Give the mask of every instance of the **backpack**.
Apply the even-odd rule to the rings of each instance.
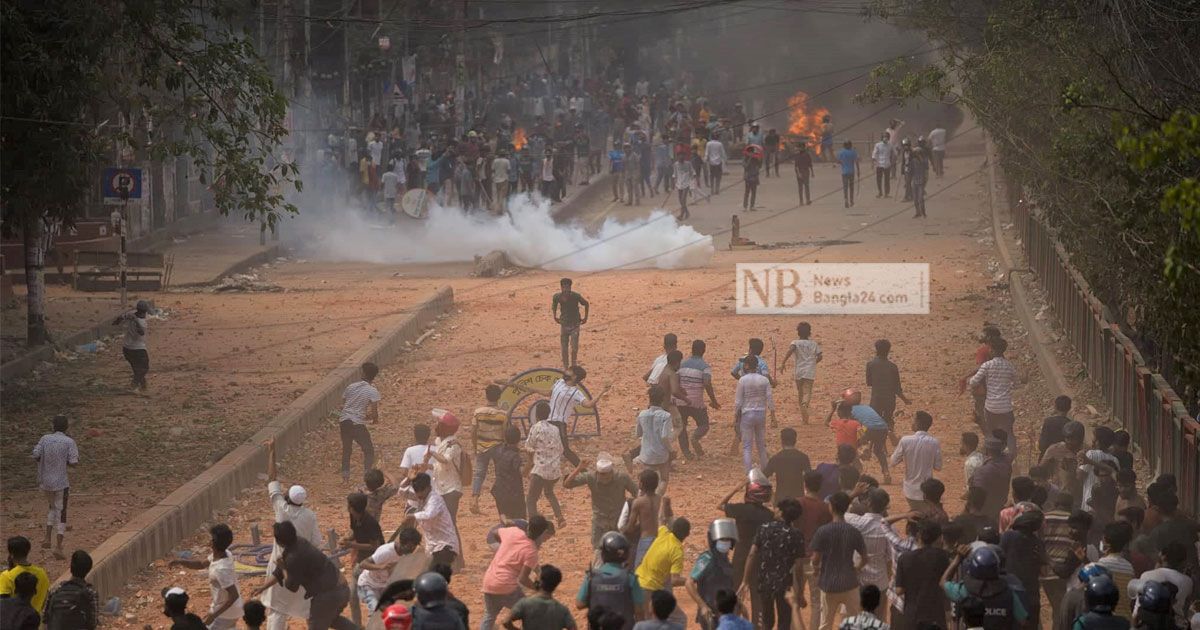
[[[46,621],[48,630],[75,630],[88,627],[89,616],[95,622],[94,617],[89,613],[89,609],[93,604],[92,596],[87,587],[73,581],[69,581],[62,583],[50,596],[46,604]]]

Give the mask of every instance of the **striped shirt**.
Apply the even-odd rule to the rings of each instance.
[[[735,408],[744,411],[765,411],[769,409],[774,410],[774,405],[770,383],[766,376],[755,373],[743,375],[738,382],[735,395]]]
[[[379,391],[370,383],[366,381],[359,381],[350,384],[343,393],[344,404],[340,417],[341,422],[349,421],[358,424],[366,424],[366,414],[371,403],[377,403],[382,399]]]
[[[844,520],[862,534],[868,558],[867,562],[859,573],[859,581],[861,585],[873,584],[885,592],[890,583],[889,573],[893,563],[893,549],[888,537],[882,515],[874,513],[859,515],[847,513]]]
[[[853,560],[855,552],[864,552],[866,548],[862,534],[855,527],[844,522],[831,522],[819,527],[814,534],[810,548],[811,552],[820,554],[820,563],[816,581],[819,589],[831,593],[840,593],[858,588],[859,584]]]
[[[32,455],[38,462],[38,477],[40,489],[47,491],[59,491],[69,487],[68,472],[68,466],[78,464],[79,454],[76,442],[64,433],[57,431],[50,434],[43,435],[33,450]]]
[[[704,406],[703,399],[705,385],[711,384],[712,376],[711,367],[700,357],[692,356],[682,362],[677,374],[682,388],[689,402],[688,406],[699,408]]]
[[[569,418],[573,415],[575,406],[587,399],[585,395],[578,385],[568,385],[562,378],[553,384],[549,402],[551,410],[548,421],[566,424]]]
[[[992,358],[981,365],[976,374],[968,381],[972,387],[982,383],[986,383],[986,397],[984,405],[986,411],[997,414],[1004,414],[1013,412],[1012,395],[1012,390],[1017,377],[1015,367],[1005,358],[1001,356]]]

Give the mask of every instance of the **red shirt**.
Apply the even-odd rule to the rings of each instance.
[[[831,421],[830,426],[834,431],[836,444],[840,446],[844,444],[854,446],[858,444],[858,432],[861,425],[856,420],[850,419],[835,418]]]
[[[800,520],[799,528],[803,535],[805,543],[806,556],[810,549],[810,545],[816,531],[819,527],[832,521],[832,516],[827,504],[823,500],[805,495],[796,499],[802,504],[802,514]]]

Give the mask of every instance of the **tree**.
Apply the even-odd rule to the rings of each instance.
[[[1193,404],[1200,381],[1200,296],[1200,221],[1198,196],[1200,91],[1194,78],[1200,75],[1200,10],[1186,0],[1103,0],[874,0],[870,14],[922,31],[939,44],[939,60],[930,66],[903,62],[877,68],[861,100],[929,98],[964,105],[994,139],[1009,178],[1034,199],[1097,296],[1115,312],[1124,330],[1142,346],[1147,359],[1172,377],[1174,387]]]
[[[5,232],[24,236],[28,298],[28,344],[45,343],[43,258],[47,228],[69,228],[80,215],[90,180],[88,172],[117,146],[147,160],[186,155],[199,170],[201,182],[209,185],[217,208],[223,214],[234,212],[273,228],[282,213],[294,213],[297,209],[283,200],[280,187],[290,181],[299,188],[297,167],[271,156],[285,136],[286,103],[248,38],[238,29],[243,4],[237,0],[95,0],[1,0],[0,5],[0,65],[5,85],[0,101],[3,129],[0,133],[0,168],[5,174],[0,208]]]

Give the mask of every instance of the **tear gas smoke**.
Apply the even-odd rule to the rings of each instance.
[[[300,247],[308,257],[321,260],[384,263],[426,263],[467,261],[495,250],[503,250],[516,265],[556,270],[591,271],[619,268],[683,268],[705,266],[714,254],[712,238],[678,222],[666,210],[656,209],[648,217],[626,222],[608,218],[595,231],[578,224],[556,224],[550,214],[550,205],[544,198],[521,195],[512,198],[509,216],[494,216],[479,212],[469,215],[459,208],[431,206],[428,220],[418,221],[400,215],[395,226],[382,225],[382,220],[351,209],[322,215],[302,217],[293,230],[299,233]]]

